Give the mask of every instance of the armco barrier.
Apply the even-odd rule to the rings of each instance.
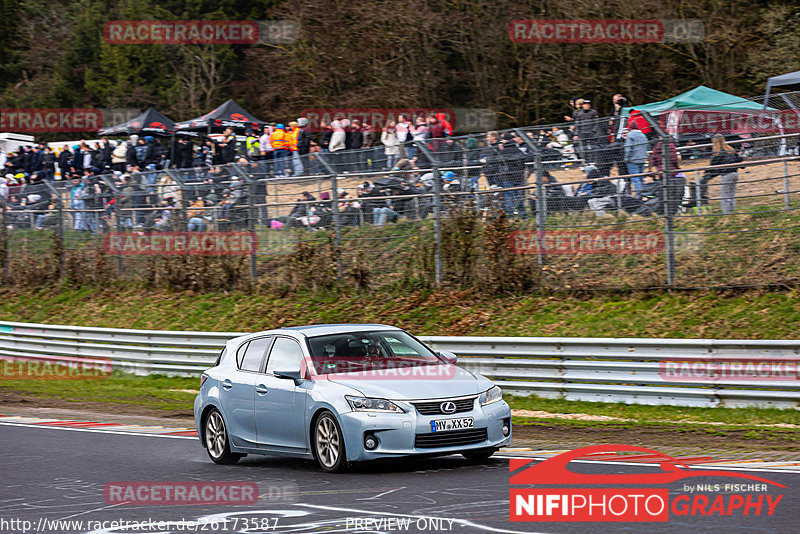
[[[460,337],[422,336],[422,340],[437,350],[452,351],[460,357],[459,365],[490,377],[508,393],[577,400],[689,406],[769,406],[787,408],[800,408],[800,381],[797,372],[800,355],[800,341],[788,340],[627,339],[613,338]],[[107,359],[117,369],[136,373],[197,374],[212,364],[227,340],[241,334],[234,332],[211,332],[135,330],[7,322],[0,322],[0,358],[35,358],[61,357]],[[710,362],[729,362],[737,359],[785,362],[794,369],[794,376],[775,378],[726,377],[710,381],[672,379],[663,373],[663,362],[677,359]]]

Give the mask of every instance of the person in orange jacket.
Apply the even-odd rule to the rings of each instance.
[[[277,124],[270,138],[270,142],[274,150],[273,156],[275,176],[285,176],[285,159],[289,151],[289,141],[283,124]]]
[[[289,124],[289,129],[286,135],[288,140],[289,148],[291,155],[292,176],[298,176],[304,173],[304,167],[298,149],[298,141],[301,130],[299,123],[295,121],[291,121]]]

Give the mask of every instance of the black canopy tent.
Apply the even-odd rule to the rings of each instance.
[[[138,134],[168,136],[172,136],[175,132],[175,122],[155,109],[151,107],[140,115],[130,120],[120,124],[99,130],[99,135],[104,136],[125,135]]]
[[[784,89],[793,90],[800,90],[800,71],[799,71],[771,77],[768,80],[764,102],[764,108],[768,107],[769,98],[773,88],[779,87]]]
[[[237,103],[231,99],[220,106],[206,114],[196,118],[180,122],[176,124],[176,130],[179,134],[185,131],[204,131],[210,134],[215,129],[219,130],[230,127],[236,129],[259,128],[267,123],[256,118]]]

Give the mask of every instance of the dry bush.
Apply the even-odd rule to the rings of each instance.
[[[341,253],[334,243],[333,238],[330,234],[326,242],[321,244],[313,244],[306,242],[298,243],[296,250],[288,257],[284,265],[284,275],[291,290],[304,289],[316,290],[321,289],[329,289],[335,286],[337,282],[337,264]]]
[[[476,267],[482,252],[480,244],[480,236],[481,216],[474,203],[471,199],[467,202],[451,201],[447,203],[446,217],[442,220],[442,242],[441,246],[443,269],[443,279],[445,283],[464,288],[471,286],[480,279]]]

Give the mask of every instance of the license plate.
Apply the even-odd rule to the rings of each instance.
[[[474,419],[470,417],[466,418],[462,418],[441,420],[433,420],[430,422],[431,426],[431,431],[434,432],[456,430],[469,429],[474,428]]]

